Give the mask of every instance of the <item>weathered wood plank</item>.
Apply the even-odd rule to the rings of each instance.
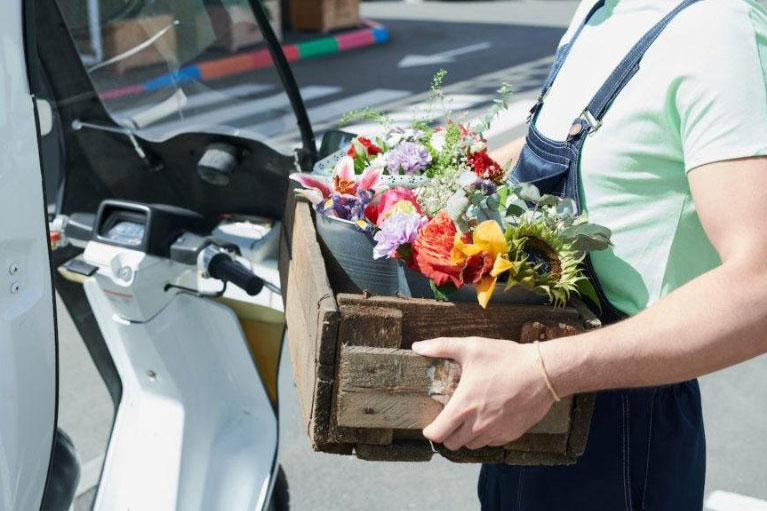
[[[290,344],[291,358],[298,388],[299,399],[310,439],[315,446],[332,443],[329,437],[330,419],[332,409],[335,351],[338,324],[340,317],[327,277],[317,241],[309,207],[305,201],[296,201],[289,246],[291,255],[287,280],[286,316],[289,321],[288,336]],[[319,356],[323,345],[332,346],[333,355],[323,362]]]
[[[340,311],[342,320],[339,326],[338,339],[340,345],[400,348],[402,340],[402,329],[403,317],[402,312],[396,309],[371,306],[347,305],[340,305]]]
[[[502,304],[492,304],[486,309],[482,309],[474,303],[448,302],[439,302],[434,300],[355,295],[351,294],[340,294],[336,296],[339,306],[372,306],[396,309],[402,312],[402,348],[409,348],[414,342],[430,338],[448,335],[457,337],[472,336],[518,340],[522,324],[533,321],[541,321],[544,317],[546,323],[564,323],[579,325],[579,312],[573,308],[557,308],[546,306],[526,306]]]
[[[421,429],[430,424],[443,408],[443,404],[456,388],[460,377],[460,367],[453,361],[422,357],[408,350],[366,347],[344,346],[341,351],[337,376],[338,388],[336,419],[340,426],[355,427],[411,429]],[[545,418],[530,430],[535,433],[565,434],[569,431],[572,397],[555,404]]]
[[[400,311],[388,308],[372,307],[345,306],[340,308],[342,321],[339,326],[338,335],[338,345],[363,346],[372,346],[398,348],[401,342],[401,335],[402,315]],[[352,428],[337,425],[337,411],[338,379],[336,383],[333,407],[335,412],[331,418],[331,436],[340,442],[351,442],[364,444],[385,445],[391,444],[393,439],[393,429],[367,428]]]
[[[575,400],[572,417],[572,426],[568,440],[568,455],[574,459],[583,454],[585,451],[590,429],[596,398],[596,393],[582,394],[575,396]]]
[[[411,462],[423,462],[431,460],[433,453],[428,442],[403,440],[397,443],[385,446],[375,445],[357,444],[355,448],[355,452],[358,458],[369,461],[388,461]]]

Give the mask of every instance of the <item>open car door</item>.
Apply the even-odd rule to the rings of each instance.
[[[30,92],[27,65],[30,49],[25,40],[25,4],[20,0],[11,0],[0,3],[0,67],[3,71],[0,83],[0,212],[0,338],[0,511],[40,510],[51,462],[56,426],[57,382],[57,360],[55,314],[49,257],[46,211],[38,143],[39,137],[35,101]]]

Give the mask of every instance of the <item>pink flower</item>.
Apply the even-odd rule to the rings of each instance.
[[[292,173],[289,178],[296,181],[304,187],[302,194],[314,204],[329,200],[335,193],[344,196],[356,196],[358,191],[367,191],[374,192],[380,181],[382,168],[369,167],[357,178],[354,171],[354,160],[348,156],[344,156],[335,167],[334,172],[329,181],[324,178],[302,173]]]
[[[390,211],[401,202],[404,201],[413,206],[408,208],[420,215],[421,209],[417,202],[415,194],[410,189],[403,187],[396,187],[383,193],[375,202],[370,204],[366,209],[365,214],[372,223],[377,225],[384,220],[384,218],[389,216]]]

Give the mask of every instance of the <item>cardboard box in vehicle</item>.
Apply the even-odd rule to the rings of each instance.
[[[290,0],[291,25],[292,29],[315,31],[325,33],[333,30],[358,26],[360,23],[359,0]]]
[[[210,47],[234,53],[243,48],[255,45],[263,41],[262,33],[249,6],[245,5],[207,6],[206,11],[203,15],[208,17],[207,22],[212,29],[215,39]],[[271,25],[278,39],[281,40],[282,34],[282,22],[280,0],[263,0],[263,5]]]
[[[103,31],[104,55],[104,61],[123,55],[126,56],[114,64],[114,68],[121,73],[130,69],[142,67],[168,62],[175,63],[177,59],[177,35],[173,17],[169,15],[158,15],[121,20],[108,24]],[[158,37],[152,43],[146,43],[154,37]]]

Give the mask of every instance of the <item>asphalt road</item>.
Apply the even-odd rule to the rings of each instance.
[[[441,67],[449,70],[446,89],[456,110],[475,115],[489,104],[500,81],[510,81],[515,91],[510,111],[501,118],[490,139],[495,145],[523,133],[526,112],[546,74],[553,51],[574,8],[574,2],[550,1],[542,2],[459,2],[418,4],[383,2],[364,4],[365,13],[389,26],[391,43],[296,63],[295,71],[303,92],[311,91],[307,106],[317,133],[334,127],[341,114],[350,109],[373,105],[402,120],[414,105],[422,104],[433,73]],[[289,478],[293,510],[340,509],[365,511],[434,508],[450,510],[476,509],[475,485],[478,467],[454,464],[436,458],[428,464],[399,464],[363,462],[350,457],[311,453],[301,423],[287,355],[281,371],[281,460]],[[707,481],[708,509],[715,511],[767,511],[767,400],[763,394],[767,381],[767,356],[702,379],[709,454]],[[60,425],[71,434],[79,447],[84,469],[77,510],[89,509],[111,425],[111,403],[68,316],[60,309],[61,377]],[[206,104],[203,114],[218,115],[222,122],[245,127],[256,122],[224,102]],[[406,55],[432,56],[469,48],[446,61],[409,67],[398,66]],[[259,77],[242,75],[209,84],[217,90],[229,91]],[[297,143],[295,129],[273,134],[287,146]],[[753,497],[754,501],[739,500],[735,494]]]

